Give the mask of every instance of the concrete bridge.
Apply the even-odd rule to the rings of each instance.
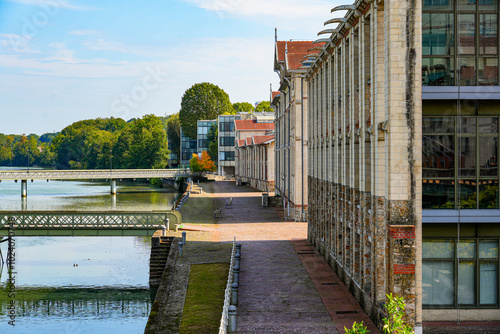
[[[0,236],[151,236],[164,225],[168,228],[174,229],[176,224],[181,224],[182,220],[181,215],[178,211],[120,211],[0,211]]]
[[[23,171],[19,170],[7,171],[0,171],[0,181],[5,180],[21,180],[21,197],[27,197],[27,180],[33,180],[37,179],[44,180],[79,180],[110,179],[110,192],[116,195],[116,179],[123,179],[152,178],[169,178],[187,176],[191,176],[191,171],[187,169],[108,169],[106,170],[31,170]]]

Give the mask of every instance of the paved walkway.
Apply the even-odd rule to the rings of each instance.
[[[228,180],[202,184],[203,194],[191,194],[190,200],[197,201],[204,197],[214,198],[212,209],[223,208],[223,215],[217,224],[204,227],[188,225],[191,218],[200,223],[202,218],[193,216],[191,211],[183,216],[186,228],[192,230],[203,230],[211,235],[212,241],[232,241],[234,237],[242,244],[242,252],[237,323],[239,333],[344,333],[344,326],[351,328],[353,321],[364,321],[373,333],[380,333],[321,255],[314,250],[307,242],[307,223],[299,222],[282,222],[275,207],[261,207],[261,193],[247,187],[238,187]],[[233,197],[232,207],[225,208],[225,201]],[[208,213],[205,213],[203,218],[208,222]]]

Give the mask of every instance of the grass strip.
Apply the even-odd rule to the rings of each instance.
[[[229,263],[213,263],[209,264],[195,264],[191,266],[188,288],[183,313],[180,331],[181,334],[188,333],[218,333],[224,300],[224,293],[227,282],[229,267]]]

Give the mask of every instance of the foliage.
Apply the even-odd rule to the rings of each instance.
[[[206,83],[199,83],[186,90],[181,101],[181,108],[179,114],[179,118],[184,135],[192,139],[196,139],[197,135],[197,121],[205,119],[206,120],[216,119],[218,115],[226,113],[232,113],[234,110],[230,102],[228,94],[224,90],[213,84],[204,82]]]
[[[367,327],[363,325],[363,322],[360,323],[354,322],[351,329],[347,329],[344,325],[345,334],[363,334],[371,332],[367,329]]]
[[[180,157],[180,124],[179,113],[177,113],[172,115],[167,119],[166,123],[166,127],[168,142],[168,146],[171,152],[179,157]]]
[[[42,135],[38,140],[43,143],[47,143],[50,144],[54,138],[59,134],[57,133],[46,133]]]
[[[250,112],[250,113],[254,111],[254,109],[253,105],[247,102],[236,102],[238,103],[233,103],[233,107],[236,113],[239,112]]]
[[[212,124],[207,135],[207,137],[209,144],[209,149],[208,153],[212,160],[217,161],[218,161],[218,127],[217,123],[213,123],[215,124]]]
[[[388,312],[388,317],[383,319],[384,324],[383,329],[384,333],[389,334],[410,334],[414,333],[411,326],[407,325],[404,320],[405,312],[405,305],[404,301],[402,297],[394,296],[393,297],[392,293],[387,296],[386,308]]]
[[[270,102],[268,101],[263,101],[259,103],[255,109],[256,112],[273,112],[273,110],[270,105]]]
[[[191,170],[196,173],[200,173],[208,171],[215,171],[215,164],[210,157],[207,152],[208,151],[203,151],[201,157],[201,159],[197,154],[193,154],[192,159],[189,161]]]

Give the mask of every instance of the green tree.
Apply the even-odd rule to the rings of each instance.
[[[270,102],[268,101],[263,101],[259,103],[255,109],[256,112],[273,112],[273,110],[270,105]]]
[[[171,153],[175,154],[179,159],[180,155],[180,129],[181,125],[180,124],[179,113],[174,113],[176,114],[171,115],[166,122],[166,128],[168,141],[168,145]]]
[[[233,103],[233,108],[235,111],[236,112],[250,112],[250,113],[254,111],[254,109],[253,105],[247,102],[236,102],[238,103]]]
[[[0,134],[0,164],[3,165],[9,165],[12,163],[13,157],[13,151],[14,139],[11,135]]]
[[[135,125],[132,132],[131,158],[134,164],[133,168],[152,168],[156,169],[163,168],[167,165],[168,157],[169,153],[166,133],[159,118],[154,115],[147,115],[140,119],[135,121]]]
[[[209,148],[208,153],[211,158],[215,161],[219,160],[218,159],[218,127],[217,123],[213,123],[215,124],[212,124],[207,135],[207,139],[209,143]]]
[[[197,121],[203,119],[216,119],[219,114],[230,113],[234,111],[228,95],[224,90],[213,84],[204,82],[196,84],[184,92],[181,102],[181,108],[179,114],[180,121],[183,132],[186,136],[192,139],[196,139],[197,135]]]

